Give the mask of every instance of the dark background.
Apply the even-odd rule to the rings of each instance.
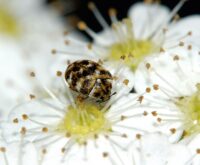
[[[61,14],[64,18],[68,17],[69,18],[74,18],[70,20],[72,20],[75,25],[75,21],[78,18],[86,22],[90,28],[91,27],[94,31],[100,31],[101,29],[97,21],[90,10],[89,10],[87,6],[88,2],[91,2],[88,0],[46,0],[48,4],[56,7],[61,13]],[[110,23],[110,21],[108,15],[108,10],[111,6],[112,7],[116,8],[118,12],[118,17],[119,19],[123,18],[127,16],[127,12],[130,6],[135,3],[138,2],[142,2],[138,0],[93,0],[93,1],[96,5],[106,20]],[[178,13],[182,17],[193,14],[200,14],[200,0],[188,0]],[[167,6],[171,9],[180,1],[178,0],[161,0],[161,3]]]

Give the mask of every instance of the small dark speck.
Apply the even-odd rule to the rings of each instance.
[[[133,87],[129,93],[136,93],[136,91],[134,87]]]

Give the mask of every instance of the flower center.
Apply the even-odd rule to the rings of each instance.
[[[105,113],[101,112],[99,107],[95,106],[97,105],[82,102],[77,104],[76,108],[75,109],[72,105],[68,106],[68,110],[63,120],[59,125],[59,131],[68,133],[75,138],[78,142],[83,143],[86,139],[90,138],[94,138],[96,134],[109,132],[111,129],[111,125],[109,121],[105,118]]]
[[[114,44],[111,46],[110,53],[110,58],[113,60],[119,60],[123,54],[124,57],[125,55],[125,64],[130,67],[132,71],[135,71],[138,66],[143,60],[144,58],[153,52],[153,48],[154,46],[152,42],[147,40],[139,40],[129,39],[129,40],[119,43]]]
[[[194,133],[200,132],[200,84],[197,84],[197,88],[198,90],[193,95],[186,97],[180,98],[177,104],[180,110],[183,112],[184,116],[184,127],[187,134],[190,135]]]
[[[111,45],[109,52],[109,59],[114,60],[119,60],[123,55],[125,58],[125,64],[130,67],[132,71],[135,71],[138,66],[144,59],[146,57],[150,54],[156,51],[156,46],[152,41],[147,39],[145,40],[143,40],[135,39],[133,32],[133,27],[132,23],[130,19],[125,19],[123,24],[120,24],[115,27],[114,28],[118,36],[119,40],[118,42]],[[124,35],[123,32],[122,30],[125,28],[126,29]]]
[[[0,33],[7,34],[13,36],[15,36],[19,34],[19,26],[18,28],[17,23],[15,19],[5,8],[1,7],[0,8]]]

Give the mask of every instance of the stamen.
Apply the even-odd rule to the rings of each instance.
[[[72,139],[71,139],[63,146],[62,150],[64,155],[63,156],[61,162],[65,162],[66,157],[69,152],[75,144],[75,141]]]
[[[52,52],[53,55],[58,54],[63,55],[68,57],[73,56],[73,57],[76,56],[77,58],[80,57],[82,58],[85,54],[85,57],[87,54],[84,53],[84,54],[81,54],[81,52],[68,51],[64,50],[66,51],[53,49]]]
[[[176,92],[178,93],[176,94],[182,95],[180,91],[176,88],[169,82],[164,79],[166,78],[164,78],[154,69],[151,70],[159,77],[157,78],[159,78],[165,83],[172,89]]]
[[[111,146],[115,154],[121,163],[122,165],[126,165],[125,164],[122,159],[120,155],[115,146],[120,147],[118,148],[122,149],[116,142],[112,141],[109,139],[107,140],[110,142],[110,146]]]
[[[187,0],[180,0],[179,2],[172,11],[169,16],[166,22],[167,23],[174,17],[184,4]]]
[[[177,13],[187,0],[180,0],[179,2],[174,8],[171,12],[169,16],[165,22],[159,26],[155,32],[153,32],[150,38],[152,39],[155,38],[161,34],[162,34],[162,29],[169,24],[170,21]]]
[[[77,25],[80,30],[84,31],[94,39],[97,39],[99,36],[93,31],[89,28],[85,22],[82,21],[77,24],[79,25]]]
[[[68,84],[63,77],[63,81],[66,86],[66,92],[69,99],[71,105],[76,109],[76,106],[75,101],[73,97]]]
[[[39,165],[42,165],[44,160],[44,158],[47,153],[47,149],[43,148],[41,151],[41,156],[39,160]]]
[[[191,157],[185,164],[185,165],[189,165],[192,164],[193,160],[198,156],[199,156],[200,152],[200,149],[197,148],[196,150],[196,154],[195,152]]]
[[[6,148],[4,147],[0,147],[0,152],[3,154],[5,165],[9,165],[8,159],[6,153]]]
[[[109,26],[99,11],[93,2],[89,2],[88,5],[88,7],[93,13],[101,25],[104,29],[109,29]]]
[[[137,114],[127,116],[125,117],[126,121],[128,119],[142,117],[143,115],[143,113],[135,113]],[[118,118],[114,120],[113,115],[112,117],[113,119],[111,120],[113,124],[115,124],[122,121],[125,119],[121,120],[123,119],[122,118]]]
[[[118,22],[117,15],[117,10],[114,8],[110,8],[108,12],[111,19],[112,23],[114,23]]]
[[[128,126],[117,124],[115,125],[114,126],[114,127],[118,127],[128,129],[131,131],[135,130],[136,131],[142,132],[143,133],[147,133],[147,131],[145,130],[134,127]]]
[[[61,116],[66,113],[65,112],[63,109],[56,106],[50,103],[45,100],[37,100],[38,102],[47,106],[52,110],[58,112],[60,117],[63,117]]]
[[[47,143],[43,144],[42,143],[42,148],[47,148],[54,144],[63,139],[63,137],[58,137],[53,140]],[[36,142],[35,141],[35,143],[36,143]],[[44,142],[43,141],[43,143],[44,143]]]
[[[43,86],[44,90],[48,93],[46,94],[50,94],[49,95],[52,99],[58,103],[59,103],[63,108],[65,104],[51,91],[47,88],[48,87]]]
[[[49,133],[49,135],[43,134],[44,137],[40,137],[35,139],[33,142],[33,143],[37,144],[41,143],[44,147],[44,142],[48,143],[47,142],[47,140],[54,138],[56,136],[52,133]],[[41,130],[40,133],[39,135],[41,135]]]

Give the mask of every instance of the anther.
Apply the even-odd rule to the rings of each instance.
[[[185,130],[184,129],[182,136],[183,138],[188,135],[187,131]]]
[[[84,146],[87,146],[87,142],[85,140],[83,143]]]
[[[149,93],[151,92],[151,88],[147,87],[149,88],[146,88],[146,92]]]
[[[122,136],[120,137],[127,138],[128,137],[127,134],[122,134]]]
[[[179,46],[184,46],[184,42],[181,41],[179,44]]]
[[[59,78],[60,77],[62,76],[62,72],[61,71],[57,71],[56,74]]]
[[[70,136],[71,138],[71,135],[68,131],[65,135],[65,137],[69,138]]]
[[[92,51],[93,45],[92,43],[88,43],[87,46],[87,47],[90,51],[91,49]]]
[[[85,22],[81,21],[79,22],[78,22],[77,26],[79,29],[80,30],[86,30],[87,28],[87,24]]]
[[[188,50],[191,50],[192,49],[192,45],[188,45]]]
[[[64,43],[65,45],[69,45],[70,43],[70,41],[69,40],[65,40]]]
[[[165,51],[165,50],[162,46],[160,49],[161,54],[162,53],[166,52]]]
[[[138,140],[141,139],[141,134],[136,134],[136,137]]]
[[[146,63],[146,68],[149,70],[151,68],[151,64],[150,63]]]
[[[19,122],[18,118],[14,118],[16,119],[13,119],[13,123],[15,123],[15,124],[19,123]]]
[[[198,149],[200,148],[196,149],[196,153],[199,154],[200,154],[200,149]]]
[[[162,119],[161,118],[157,118],[157,122],[161,123]]]
[[[176,129],[175,128],[171,128],[170,131],[173,135],[174,134],[176,133]]]
[[[56,49],[52,49],[51,52],[54,56],[57,52],[57,50]]]
[[[114,80],[118,80],[118,77],[117,76],[113,76],[112,79]]]
[[[169,30],[167,28],[163,28],[163,32],[164,34]]]
[[[109,139],[109,136],[107,135],[104,136],[106,137],[104,138]]]
[[[44,156],[47,152],[47,151],[44,147],[44,149],[42,149],[42,153]]]
[[[126,56],[124,55],[123,54],[120,58],[121,60],[125,60]]]
[[[98,139],[99,135],[98,137],[98,134],[94,134],[94,138],[97,139]]]
[[[189,36],[191,36],[192,35],[192,31],[190,31],[186,34]]]
[[[95,9],[96,7],[94,3],[93,2],[89,2],[88,4],[88,8],[91,10]]]
[[[122,82],[126,85],[128,85],[129,81],[130,80],[126,79]]]
[[[117,14],[117,10],[114,8],[110,8],[108,12],[110,17],[118,15]]]
[[[175,55],[173,58],[174,61],[178,61],[180,59],[178,55]]]
[[[105,158],[109,156],[108,152],[103,152],[103,154],[102,154],[104,158]]]
[[[196,86],[197,89],[200,90],[200,83],[197,83]]]
[[[36,98],[36,96],[32,94],[29,94],[29,96],[31,100]]]
[[[24,114],[22,116],[23,121],[24,120],[28,120],[28,115]]]
[[[153,111],[151,112],[154,117],[156,117],[158,115],[156,111]]]
[[[4,147],[0,147],[0,152],[1,152],[5,153],[6,152],[6,148]]]
[[[130,52],[128,55],[128,58],[133,58],[134,57]]]
[[[20,131],[21,134],[24,135],[26,134],[27,130],[25,127],[22,127]]]
[[[35,77],[36,76],[35,72],[31,71],[33,72],[30,72],[30,77]]]
[[[177,13],[173,18],[174,21],[178,21],[180,18],[180,17]]]
[[[63,33],[64,37],[65,36],[69,34],[69,31],[65,30]]]
[[[47,127],[43,127],[42,130],[42,132],[47,133],[48,132],[48,128]]]
[[[153,87],[154,90],[158,90],[159,89],[159,85],[158,84],[154,84]]]
[[[140,96],[137,101],[141,102],[139,103],[141,104],[144,98],[144,96]]]
[[[66,149],[65,148],[61,148],[61,152],[64,153],[65,153]]]
[[[144,111],[143,114],[145,116],[149,115],[148,114],[148,112]]]
[[[127,117],[122,115],[121,117],[121,121],[125,120]]]

